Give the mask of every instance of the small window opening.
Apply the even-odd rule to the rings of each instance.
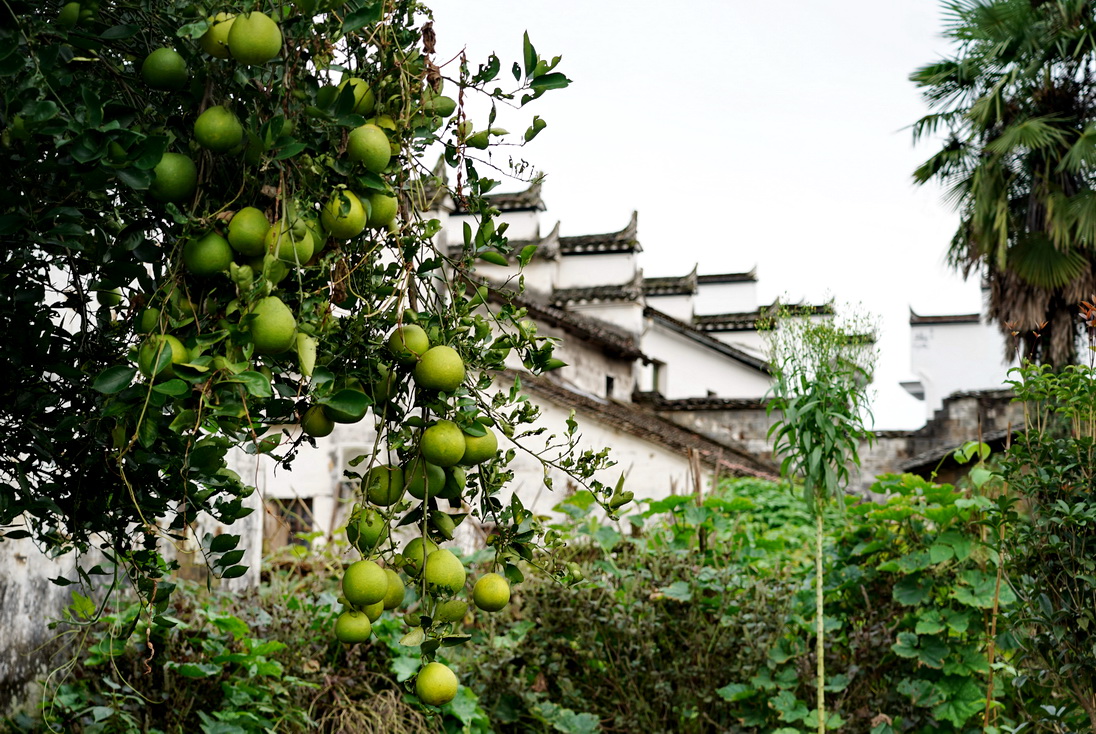
[[[606,376],[605,381],[605,391],[606,397],[613,397],[614,385],[615,381],[613,376]]]

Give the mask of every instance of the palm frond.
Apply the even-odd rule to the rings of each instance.
[[[1066,171],[1070,173],[1077,174],[1084,170],[1096,170],[1096,122],[1089,124],[1073,143],[1061,160],[1057,168],[1058,172]]]
[[[1069,133],[1058,125],[1063,119],[1056,116],[1034,117],[1006,126],[995,139],[986,144],[985,149],[989,152],[1001,155],[1012,154],[1024,150],[1038,150],[1050,147],[1060,147],[1066,144]]]
[[[951,179],[957,172],[968,170],[971,151],[963,142],[955,138],[951,138],[942,149],[931,157],[915,170],[913,177],[916,183],[923,184],[934,178]]]
[[[935,135],[943,125],[954,130],[957,124],[962,122],[964,116],[962,110],[951,110],[946,112],[934,113],[925,116],[910,126],[914,143],[917,144],[923,137]]]
[[[1079,244],[1091,250],[1096,250],[1096,191],[1087,190],[1068,199],[1068,211],[1071,221],[1074,236]]]
[[[1082,275],[1088,267],[1088,260],[1083,254],[1075,250],[1062,251],[1055,247],[1047,236],[1036,233],[1028,236],[1009,250],[1007,266],[1028,284],[1047,290],[1060,289]]]

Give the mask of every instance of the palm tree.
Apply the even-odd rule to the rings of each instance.
[[[941,133],[945,145],[913,174],[917,184],[940,181],[962,218],[950,245],[948,262],[966,276],[977,273],[989,283],[989,315],[1004,333],[1020,337],[1023,356],[1058,366],[1075,361],[1078,330],[1077,305],[1096,291],[1096,19],[1093,0],[950,0],[944,4],[945,36],[956,42],[956,56],[920,68],[910,76],[933,111],[913,125],[914,140]]]

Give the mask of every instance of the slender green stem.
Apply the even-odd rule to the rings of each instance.
[[[824,531],[823,514],[820,507],[816,510],[816,542],[815,546],[816,560],[816,649],[817,663],[816,686],[817,691],[818,733],[822,734],[826,731],[825,716],[824,687],[825,683],[824,654],[823,563],[823,535]]]

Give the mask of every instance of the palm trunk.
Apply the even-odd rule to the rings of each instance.
[[[817,690],[818,734],[824,734],[826,730],[825,718],[824,689],[825,682],[824,655],[823,566],[823,514],[819,506],[816,513],[816,650],[817,662],[816,685]]]

